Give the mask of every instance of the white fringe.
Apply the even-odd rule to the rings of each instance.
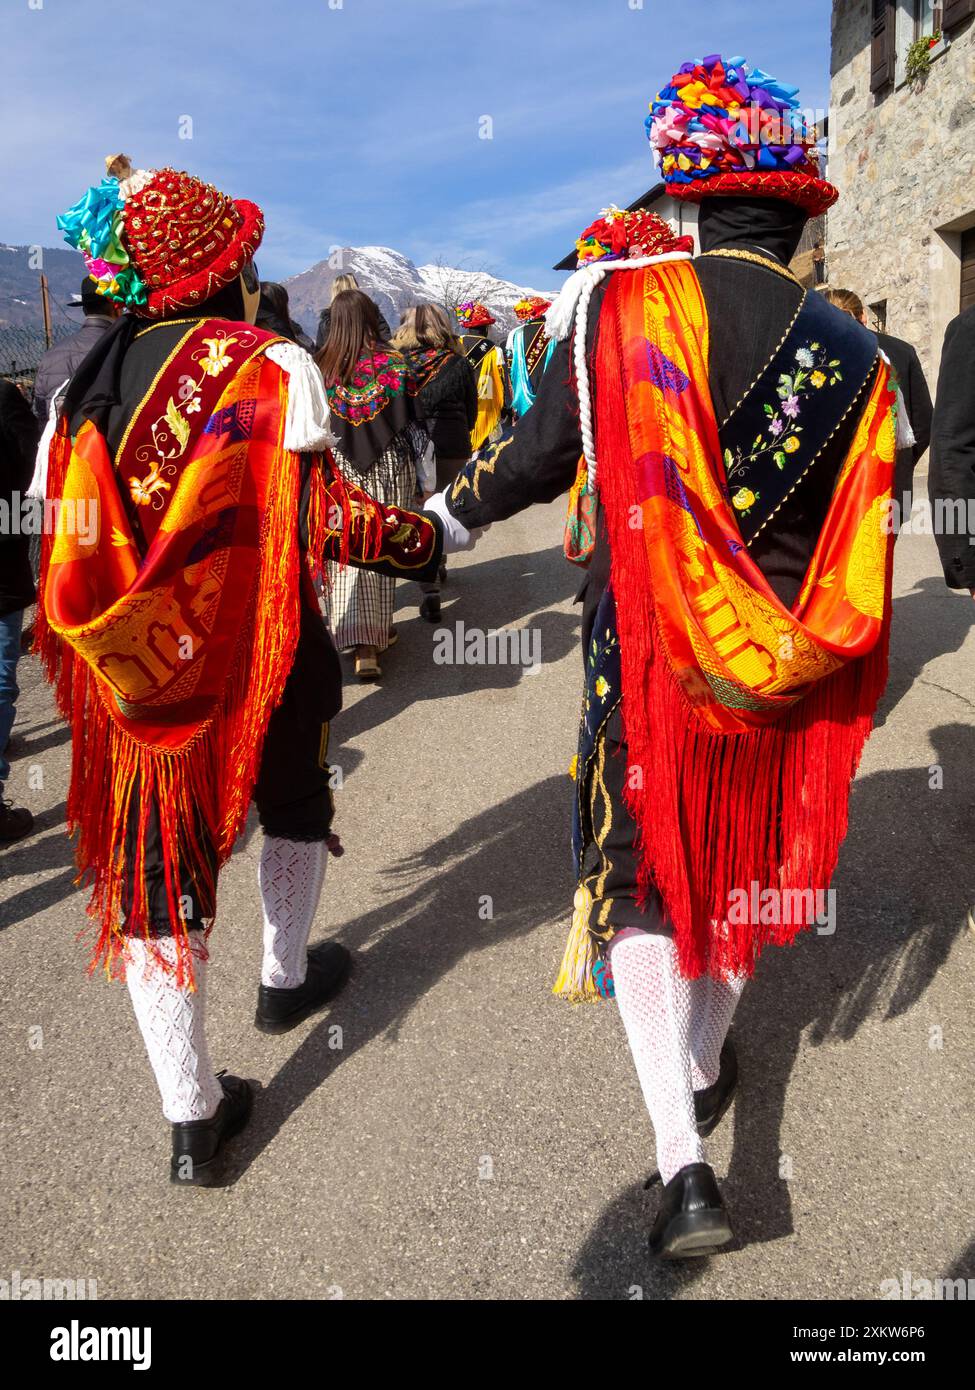
[[[119,194],[124,202],[136,196],[155,178],[157,171],[153,169],[137,169],[126,179],[119,182]]]
[[[575,328],[574,357],[580,413],[580,428],[590,491],[595,491],[597,474],[591,400],[586,350],[588,310],[593,290],[612,271],[640,269],[649,266],[693,259],[691,252],[671,252],[658,255],[627,260],[599,261],[579,269],[567,281],[545,316],[546,330],[551,338],[563,342]]]
[[[320,452],[333,446],[335,441],[330,425],[330,414],[322,376],[316,364],[308,352],[296,344],[288,342],[277,342],[268,347],[266,356],[289,376],[288,400],[284,439],[284,447],[294,452]]]
[[[35,461],[35,468],[27,494],[29,499],[46,500],[49,457],[50,446],[56,431],[60,410],[61,401],[69,383],[67,378],[55,392],[50,402],[48,417],[38,445]]]
[[[897,450],[912,448],[918,443],[910,421],[902,391],[899,384],[897,390],[897,421],[896,444]],[[884,351],[880,348],[880,356],[893,370],[893,365],[890,359]]]

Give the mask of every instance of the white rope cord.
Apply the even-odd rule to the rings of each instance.
[[[899,383],[897,389],[897,410],[896,449],[913,448],[917,442],[908,414],[904,397]],[[880,356],[887,365],[893,371],[893,365],[888,355],[880,348]]]
[[[687,261],[693,259],[690,252],[670,252],[655,256],[595,263],[577,270],[566,284],[546,314],[546,328],[550,337],[562,341],[575,329],[573,351],[579,403],[580,429],[590,491],[595,491],[597,471],[593,430],[591,395],[587,362],[587,329],[589,304],[595,289],[610,271],[633,270],[676,261]]]

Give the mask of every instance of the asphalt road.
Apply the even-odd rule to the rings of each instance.
[[[331,863],[314,936],[341,938],[356,954],[354,978],[330,1011],[282,1038],[264,1038],[251,1026],[260,959],[256,833],[241,844],[222,880],[210,982],[210,1037],[215,1061],[263,1085],[222,1189],[176,1192],[167,1183],[169,1137],[124,987],[85,977],[84,913],[63,828],[70,745],[33,661],[25,661],[18,731],[24,742],[9,791],[39,816],[35,837],[0,852],[0,1166],[0,1277],[95,1279],[99,1297],[564,1299],[878,1298],[885,1279],[975,1276],[972,971],[975,943],[965,913],[975,896],[973,824],[975,604],[944,589],[931,537],[900,539],[891,685],[853,793],[851,826],[836,879],[837,931],[766,956],[741,1005],[736,1027],[744,1083],[737,1104],[709,1144],[739,1240],[722,1258],[660,1270],[646,1256],[646,1235],[657,1198],[641,1186],[653,1164],[652,1135],[614,1006],[568,1007],[550,995],[572,905],[567,768],[574,749],[581,671],[573,572],[560,555],[560,504],[494,526],[476,552],[453,562],[444,624],[526,627],[541,635],[542,668],[435,664],[434,629],[418,620],[414,587],[400,585],[399,640],[380,687],[349,687],[332,754],[344,771],[337,822],[347,853]]]

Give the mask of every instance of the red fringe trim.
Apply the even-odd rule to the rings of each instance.
[[[153,947],[144,873],[150,808],[154,801],[159,811],[160,845],[170,922],[176,944],[175,962],[152,952],[179,986],[193,987],[194,973],[189,931],[206,925],[186,920],[180,904],[180,882],[189,877],[203,903],[216,904],[216,879],[244,825],[258,773],[268,720],[281,698],[294,658],[299,629],[301,560],[297,532],[300,478],[300,457],[283,449],[282,435],[271,474],[259,550],[258,578],[228,684],[216,711],[186,747],[175,753],[143,744],[112,718],[113,701],[92,672],[48,626],[42,600],[38,611],[37,648],[54,691],[59,710],[72,726],[72,769],[67,808],[68,831],[77,838],[78,881],[93,887],[88,910],[101,924],[89,970],[101,964],[110,976],[123,973],[126,938],[141,936]],[[72,445],[63,424],[50,449],[48,496],[60,496]],[[125,842],[135,789],[140,797],[133,847]],[[52,537],[43,537],[41,595],[45,592]],[[123,884],[132,883],[135,897],[123,922]],[[286,417],[286,380],[281,377],[281,431]]]
[[[827,890],[847,828],[849,793],[887,676],[892,546],[888,547],[884,628],[874,652],[827,677],[773,725],[736,736],[713,733],[699,721],[667,665],[657,628],[644,531],[629,524],[630,510],[639,493],[631,452],[621,372],[622,342],[608,332],[600,345],[598,457],[604,462],[599,478],[612,548],[612,585],[616,599],[622,664],[623,714],[630,766],[642,769],[642,785],[628,789],[627,803],[639,829],[640,888],[644,898],[655,885],[673,924],[681,971],[688,977],[752,972],[765,944],[788,944],[812,922],[727,923],[732,891],[776,889],[780,894]],[[619,320],[609,287],[601,329]]]
[[[384,524],[381,509],[363,488],[345,478],[331,453],[326,452],[314,466],[310,479],[308,509],[308,556],[312,573],[321,579],[326,576],[326,560],[345,566],[353,555],[359,561],[375,561],[381,556],[384,542]]]

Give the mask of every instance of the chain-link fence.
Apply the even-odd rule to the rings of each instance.
[[[7,326],[0,328],[0,377],[21,382],[32,382],[41,357],[46,350],[47,344],[43,329],[35,327]],[[76,333],[82,324],[63,321],[52,324],[52,343]]]

